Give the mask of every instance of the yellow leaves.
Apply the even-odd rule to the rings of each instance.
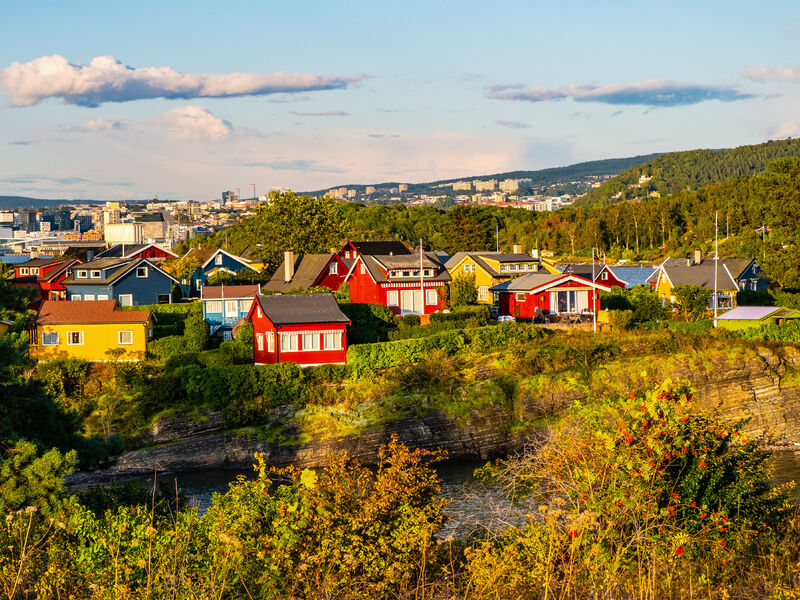
[[[317,476],[315,472],[309,469],[303,469],[300,476],[300,482],[303,487],[307,489],[312,489],[316,487],[317,483]]]

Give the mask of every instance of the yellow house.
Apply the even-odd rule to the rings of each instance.
[[[543,271],[561,275],[560,271],[553,266],[539,259],[521,252],[515,246],[515,252],[510,254],[485,252],[459,252],[449,259],[445,265],[452,278],[463,274],[467,275],[474,274],[476,287],[478,291],[478,303],[493,305],[495,299],[488,289],[498,284],[526,274]]]
[[[38,312],[31,331],[30,354],[32,358],[44,361],[65,358],[75,358],[90,361],[125,360],[140,360],[145,357],[147,341],[152,338],[154,318],[152,311],[115,311],[116,300],[98,301],[44,301]]]
[[[713,261],[708,260],[695,263],[691,261],[668,259],[648,278],[647,283],[653,285],[656,292],[665,304],[674,303],[673,287],[680,285],[700,286],[712,291],[714,290],[715,271]],[[724,261],[720,260],[716,273],[717,304],[718,308],[730,309],[736,307],[736,300],[739,289],[737,282]],[[712,297],[709,301],[709,308],[713,307],[714,301]]]

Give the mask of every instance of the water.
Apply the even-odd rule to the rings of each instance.
[[[525,522],[525,514],[534,510],[529,506],[513,507],[498,488],[484,484],[473,477],[473,471],[484,463],[466,462],[452,462],[436,466],[441,482],[442,496],[450,501],[445,510],[447,521],[439,537],[446,538],[451,536],[462,538],[477,530],[499,531],[510,525],[518,525]],[[188,500],[190,504],[203,512],[210,506],[213,494],[226,492],[229,485],[240,476],[253,480],[257,473],[251,471],[208,471],[173,473],[166,473],[160,476],[159,480],[173,486],[176,479],[180,491]],[[800,483],[800,453],[781,451],[773,455],[774,469],[772,481],[775,486],[785,485],[793,481]],[[791,496],[800,501],[800,485],[787,489]]]

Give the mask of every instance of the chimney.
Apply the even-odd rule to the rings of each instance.
[[[284,279],[287,283],[291,281],[293,277],[294,273],[295,259],[294,255],[292,251],[285,251],[284,256]]]
[[[534,248],[531,252],[531,255],[534,259],[538,259],[539,257],[539,252],[538,248]]]
[[[513,247],[513,254],[521,254],[522,252],[522,246],[518,244],[514,244]]]
[[[693,264],[693,258],[691,257],[687,257],[687,267],[691,267]]]
[[[702,263],[702,255],[701,250],[698,249],[694,251],[694,263],[698,265]]]
[[[94,251],[90,249],[88,249],[87,252],[86,257],[87,255],[87,262],[91,261],[94,257]]]

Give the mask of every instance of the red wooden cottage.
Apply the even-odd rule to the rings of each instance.
[[[29,308],[36,310],[43,300],[66,300],[67,289],[62,283],[71,273],[72,267],[82,262],[76,258],[53,258],[49,259],[34,259],[14,265],[15,275],[10,281],[11,286],[32,288],[36,291]]]
[[[451,281],[451,277],[436,255],[431,253],[426,253],[421,258],[419,254],[381,255],[373,255],[359,254],[344,281],[349,284],[350,300],[356,303],[373,303],[387,306],[396,314],[430,314],[443,309],[447,283]]]
[[[593,269],[592,264],[565,263],[556,266],[565,274],[573,274],[591,280],[594,272],[594,281],[606,286],[613,287],[619,287],[624,289],[628,286],[628,282],[622,279],[606,264],[595,264]]]
[[[532,273],[516,279],[496,285],[490,290],[499,294],[499,315],[506,315],[521,319],[530,319],[544,315],[578,315],[590,312],[595,309],[600,309],[600,292],[610,292],[610,286],[597,283],[578,275],[564,274]]]
[[[284,255],[284,261],[280,264],[270,280],[263,287],[264,291],[285,292],[295,289],[308,289],[314,287],[326,287],[336,292],[343,282],[353,262],[352,260],[347,261],[335,253],[295,255],[292,251],[286,251]]]
[[[345,364],[347,349],[346,328],[351,322],[341,311],[332,294],[274,295],[270,296],[256,295],[246,319],[254,325],[254,363],[259,365],[294,362],[302,366],[310,366],[322,364]]]

